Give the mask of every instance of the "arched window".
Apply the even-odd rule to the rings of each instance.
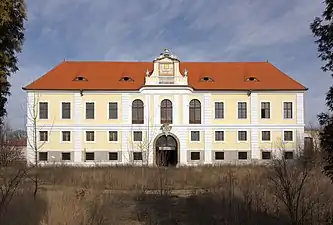
[[[195,99],[194,99],[190,101],[189,108],[189,123],[192,124],[201,124],[201,104],[199,100]]]
[[[172,124],[172,110],[173,110],[172,106],[172,102],[170,100],[166,99],[164,99],[161,103],[160,109],[161,117],[161,124],[166,124],[164,123]]]
[[[144,108],[143,101],[139,99],[137,99],[132,102],[132,124],[144,124]]]

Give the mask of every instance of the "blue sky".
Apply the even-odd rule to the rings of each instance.
[[[218,0],[107,0],[27,0],[28,14],[28,21],[26,25],[26,39],[22,53],[19,57],[20,61],[20,71],[13,75],[11,79],[12,86],[11,90],[12,94],[8,103],[8,119],[11,126],[15,128],[25,128],[26,96],[21,87],[36,79],[63,60],[117,60],[152,61],[166,46],[183,61],[269,61],[286,73],[309,88],[306,96],[306,122],[316,124],[316,113],[327,110],[324,104],[324,98],[332,79],[329,74],[321,72],[320,67],[322,63],[317,58],[317,52],[309,26],[315,16],[319,16],[325,7],[321,0],[244,0],[240,1]]]

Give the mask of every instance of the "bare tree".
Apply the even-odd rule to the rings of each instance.
[[[40,167],[38,154],[42,150],[44,146],[47,141],[45,140],[41,141],[40,138],[41,131],[47,131],[47,139],[49,139],[51,135],[53,124],[55,122],[52,122],[51,128],[45,129],[45,127],[39,124],[39,116],[40,110],[39,106],[40,98],[40,94],[36,93],[33,93],[32,99],[28,100],[27,111],[27,120],[29,126],[27,128],[28,133],[28,137],[27,156],[27,160],[29,165],[36,169],[35,170],[33,176],[29,176],[32,181],[33,181],[34,185],[34,190],[33,194],[35,199],[39,188],[38,171],[39,165]]]
[[[5,125],[0,126],[0,221],[13,197],[17,192],[18,187],[22,182],[27,172],[26,164],[22,163],[23,153],[18,145],[18,140],[15,141],[9,138],[9,128]]]

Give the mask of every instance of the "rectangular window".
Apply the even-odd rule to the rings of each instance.
[[[238,152],[238,159],[241,160],[246,160],[247,158],[247,152]]]
[[[224,152],[215,152],[215,160],[224,160]]]
[[[39,119],[48,119],[48,103],[46,102],[39,102]]]
[[[142,141],[142,131],[134,131],[133,134],[133,138],[135,142],[138,142]]]
[[[40,152],[38,153],[39,161],[47,161],[48,159],[48,153],[46,152]]]
[[[116,102],[109,102],[109,119],[118,119],[118,103]]]
[[[118,153],[116,152],[109,152],[109,160],[113,161],[117,161],[118,159]]]
[[[133,159],[136,160],[142,160],[142,152],[133,152]]]
[[[271,139],[271,132],[269,131],[262,131],[261,134],[261,140],[264,141],[270,141]]]
[[[118,132],[116,131],[109,131],[109,142],[117,142],[118,140]]]
[[[224,103],[222,102],[215,102],[215,119],[223,119],[224,117]]]
[[[246,119],[247,117],[247,103],[245,102],[238,102],[238,119]]]
[[[94,103],[92,102],[87,102],[86,105],[86,119],[94,119],[95,117],[95,112],[94,108],[95,110]]]
[[[261,118],[264,119],[269,119],[270,117],[270,102],[261,102]]]
[[[294,158],[294,154],[293,151],[285,151],[284,154],[284,158],[287,159],[293,159]]]
[[[215,131],[215,141],[224,141],[224,131]]]
[[[67,161],[71,160],[71,156],[69,152],[62,152],[62,159],[63,161]]]
[[[200,131],[191,131],[190,135],[191,133],[191,138],[190,136],[191,139],[189,140],[194,141],[200,141]]]
[[[95,132],[93,131],[86,131],[86,141],[89,142],[94,142],[95,140]]]
[[[283,137],[284,135],[283,140],[286,141],[293,141],[293,131],[284,131],[284,133]]]
[[[71,103],[69,102],[62,102],[62,119],[70,119],[71,117]]]
[[[247,131],[238,131],[238,141],[247,141]]]
[[[200,152],[191,152],[191,156],[190,154],[191,160],[200,160]]]
[[[65,142],[70,142],[71,140],[71,132],[69,131],[62,131],[62,141]]]
[[[89,161],[90,161],[95,159],[94,155],[95,157],[94,152],[86,152],[85,155],[85,159]]]
[[[293,106],[292,102],[284,102],[283,105],[284,119],[292,119],[293,117],[293,109],[292,104]]]
[[[39,141],[44,142],[48,142],[48,131],[39,131]]]
[[[271,152],[269,151],[262,151],[262,158],[263,160],[267,160],[271,159]]]

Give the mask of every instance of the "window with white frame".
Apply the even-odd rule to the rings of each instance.
[[[95,132],[93,131],[86,131],[86,142],[94,142],[95,140]]]
[[[139,142],[142,141],[143,137],[142,138],[143,134],[142,136],[142,131],[134,131],[133,134],[133,139],[135,142]]]
[[[215,119],[223,119],[224,117],[224,102],[215,102]]]
[[[247,131],[238,131],[238,141],[247,141]]]
[[[291,102],[284,102],[283,105],[283,109],[284,119],[292,119],[293,117],[293,103]]]
[[[118,103],[116,102],[109,102],[109,119],[118,119]]]
[[[94,119],[95,117],[95,106],[94,102],[86,102],[86,119]]]
[[[215,141],[224,141],[224,131],[215,131]]]
[[[271,141],[271,132],[269,131],[261,131],[261,140],[264,141]]]
[[[62,102],[62,110],[61,108],[62,112],[61,113],[62,119],[70,119],[71,117],[71,103],[69,102]]]
[[[293,131],[284,131],[283,136],[283,140],[286,141],[293,141]]]
[[[71,132],[69,131],[62,131],[62,141],[65,142],[70,142],[71,140]]]
[[[42,142],[48,142],[48,131],[39,131],[39,141]]]
[[[196,141],[196,142],[200,141],[200,131],[191,131],[190,134],[190,140],[192,141]]]
[[[269,119],[270,117],[270,102],[261,102],[261,118],[264,119]]]
[[[39,102],[39,119],[48,119],[48,102]]]
[[[247,102],[238,102],[238,119],[246,119],[247,117]]]
[[[118,140],[118,132],[116,131],[109,131],[109,142],[117,142]]]

